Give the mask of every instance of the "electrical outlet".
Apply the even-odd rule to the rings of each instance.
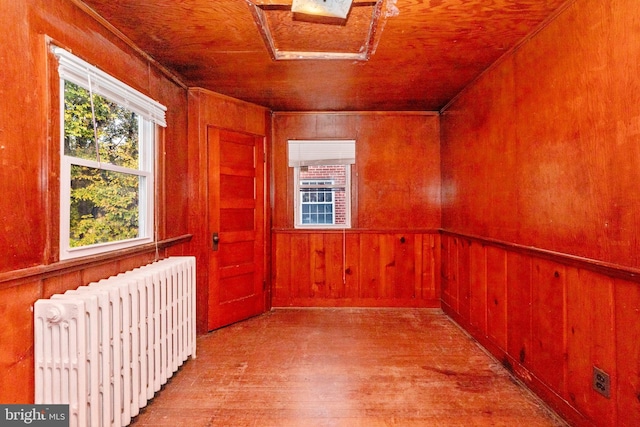
[[[610,376],[604,371],[594,366],[593,369],[593,389],[605,397],[610,399]]]

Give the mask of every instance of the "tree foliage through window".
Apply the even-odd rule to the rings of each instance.
[[[139,169],[139,150],[140,120],[137,114],[99,95],[93,94],[93,113],[90,92],[84,88],[67,81],[65,85],[64,108],[64,155],[97,163],[98,167],[76,164],[71,165],[70,221],[70,247],[76,247],[122,240],[139,237],[139,214],[140,176],[122,171],[106,170],[98,166],[108,164],[128,169]]]

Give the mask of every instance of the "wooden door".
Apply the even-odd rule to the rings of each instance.
[[[265,285],[264,194],[264,138],[208,126],[207,130],[208,150],[208,217],[210,242],[208,328],[212,330],[265,312]]]

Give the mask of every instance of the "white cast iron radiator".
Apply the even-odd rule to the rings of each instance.
[[[34,305],[35,404],[70,404],[70,426],[75,427],[104,426],[127,426],[139,412],[187,358],[196,356],[195,301],[195,257],[171,257],[106,279],[38,301]]]

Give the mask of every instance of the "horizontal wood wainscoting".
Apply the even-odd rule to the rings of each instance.
[[[273,268],[273,307],[440,307],[440,236],[437,230],[400,231],[390,230],[381,231],[348,229],[344,230],[273,230],[272,244]]]
[[[640,271],[599,262],[511,244],[452,233],[444,232],[441,236],[442,276],[442,306],[446,313],[459,323],[532,389],[575,425],[618,426],[638,426],[640,421],[640,282]],[[608,373],[611,381],[611,394],[609,399],[593,391],[592,379],[594,365]]]

